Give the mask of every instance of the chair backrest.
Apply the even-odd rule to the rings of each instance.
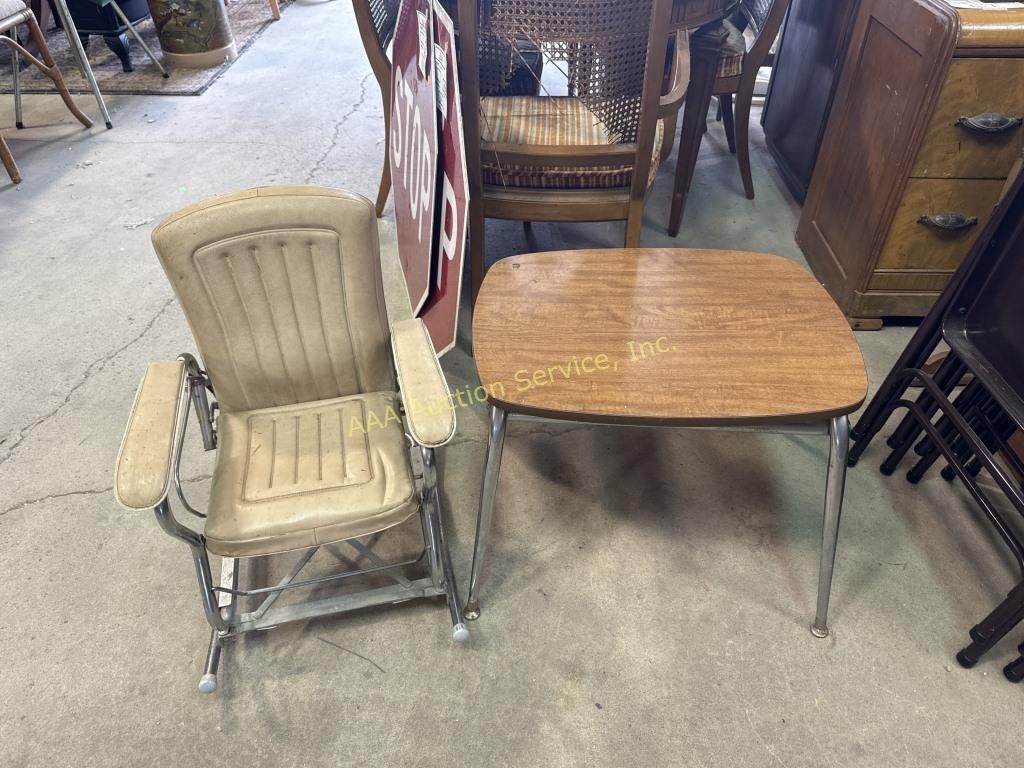
[[[381,51],[386,51],[393,37],[398,17],[400,6],[400,0],[352,0],[357,22],[364,18],[369,20],[375,42]]]
[[[153,244],[188,321],[221,408],[226,411],[247,410],[394,389],[374,209],[367,199],[341,191],[311,185],[258,188],[210,199],[177,212],[158,225],[152,236]]]
[[[746,27],[753,31],[755,38],[747,56],[759,67],[765,61],[780,30],[791,0],[741,0],[737,14]]]
[[[570,94],[580,99],[602,122],[618,143],[633,143],[646,133],[653,137],[664,59],[664,45],[648,46],[651,38],[667,42],[671,2],[664,0],[646,0],[587,2],[576,0],[481,0],[476,3],[460,3],[460,30],[465,38],[467,24],[471,25],[473,37],[482,41],[487,36],[506,41],[514,57],[516,41],[526,41],[539,47],[549,59],[569,61]],[[468,96],[480,78],[479,54],[463,46],[463,82]],[[656,73],[658,89],[645,88],[647,68]],[[477,11],[468,13],[463,10],[466,5]]]
[[[952,302],[943,321],[943,336],[957,355],[961,357],[1008,414],[1020,424],[1024,424],[1024,313],[1020,310],[1024,293],[1024,173],[1020,173],[997,207],[985,231],[972,248],[970,268]]]
[[[549,58],[568,61],[569,92],[585,103],[621,143],[635,142],[641,129],[642,105],[651,24],[657,4],[655,0],[584,2],[577,0],[483,0],[480,4],[480,27],[498,38],[511,42],[525,40],[537,45]],[[662,20],[667,38],[668,7]]]

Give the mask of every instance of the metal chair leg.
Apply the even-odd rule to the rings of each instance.
[[[1024,681],[1024,643],[1022,643],[1018,649],[1021,655],[1017,659],[1006,666],[1003,671],[1006,678],[1012,682],[1017,683]]]
[[[971,668],[992,648],[1024,619],[1024,581],[1016,586],[996,608],[970,631],[972,642],[956,654],[956,660],[962,667]]]
[[[16,47],[11,47],[13,71],[13,88],[15,109],[16,125],[17,129],[24,129],[22,110],[22,97],[20,83],[20,60],[18,51]],[[8,31],[9,37],[17,43],[17,38],[16,27]]]
[[[429,544],[433,550],[431,554],[432,574],[436,567],[435,563],[439,560],[443,579],[443,586],[453,625],[453,639],[457,642],[465,642],[469,640],[469,636],[458,595],[457,582],[452,564],[444,523],[442,507],[436,477],[435,450],[428,448],[421,448],[424,470],[424,502],[427,506],[427,519],[430,532]]]
[[[223,639],[217,630],[211,630],[211,638],[203,674],[198,685],[198,689],[201,693],[210,694],[216,691],[218,686],[217,675],[220,659]]]
[[[211,638],[203,674],[198,685],[198,690],[202,693],[213,693],[218,687],[218,670],[223,644],[227,638],[226,631],[220,631],[215,628],[211,632]],[[239,562],[237,558],[224,558],[221,562],[221,570],[220,587],[230,590],[237,590],[239,577]],[[236,597],[230,592],[219,592],[216,597],[221,616],[228,626],[232,624],[235,618]]]
[[[129,33],[133,36],[143,49],[146,54],[157,67],[165,80],[169,75],[157,57],[140,35],[119,6],[117,2],[112,2],[110,5],[123,24],[125,24]]]
[[[473,556],[470,575],[469,588],[465,610],[465,617],[469,620],[479,619],[480,611],[478,593],[480,574],[493,514],[493,510],[507,420],[507,412],[492,405],[490,409],[490,424],[488,446],[480,500]]]
[[[849,445],[849,425],[847,416],[832,418],[829,429],[830,445],[825,496],[816,616],[810,631],[817,637],[823,638],[829,635],[827,619],[845,482]]]
[[[61,24],[72,51],[77,58],[81,70],[95,97],[106,126],[109,130],[113,127],[111,119],[83,46],[72,20],[65,0],[54,0],[54,6],[60,19]]]

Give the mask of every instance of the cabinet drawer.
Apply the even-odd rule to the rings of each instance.
[[[978,134],[955,124],[960,117],[970,117],[986,112],[1001,113],[1014,118],[1024,117],[1024,59],[993,59],[953,59],[950,69],[911,174],[916,177],[943,178],[1004,178],[1024,145],[1024,128],[1018,126],[998,135]]]
[[[955,269],[989,218],[1004,186],[1003,180],[953,179],[910,179],[896,213],[875,269],[886,270],[910,269],[943,271]],[[978,223],[967,229],[956,231],[945,231],[919,222],[920,216],[954,212],[978,218]]]
[[[952,271],[940,271],[904,269],[902,270],[877,270],[872,273],[867,286],[869,291],[933,292],[937,294],[943,290],[951,277]]]

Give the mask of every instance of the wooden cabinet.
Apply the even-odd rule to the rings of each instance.
[[[987,221],[1010,169],[1024,147],[1024,133],[1019,120],[1024,114],[1024,3],[1017,8],[962,8],[941,0],[862,0],[850,39],[842,75],[797,232],[797,240],[813,270],[857,327],[879,327],[883,316],[919,316],[925,314]]]

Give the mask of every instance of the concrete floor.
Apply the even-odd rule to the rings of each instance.
[[[828,641],[815,640],[806,629],[813,613],[825,454],[824,439],[514,423],[509,429],[481,617],[468,648],[452,645],[445,608],[430,602],[283,628],[229,645],[216,696],[195,692],[208,637],[185,547],[163,535],[150,515],[122,511],[111,496],[112,469],[126,414],[146,363],[192,348],[185,322],[147,241],[153,223],[177,208],[209,195],[254,185],[306,181],[375,194],[380,162],[381,109],[347,3],[298,2],[202,98],[109,98],[116,128],[81,131],[53,97],[26,97],[28,129],[14,134],[11,98],[0,99],[0,123],[27,179],[20,187],[0,186],[0,358],[8,392],[0,401],[0,766],[240,765],[975,766],[1020,764],[1021,687],[1006,683],[999,671],[1024,636],[1019,629],[974,670],[959,669],[953,658],[969,627],[999,599],[1015,574],[963,491],[933,475],[917,487],[877,473],[881,442],[849,477]],[[644,243],[757,249],[802,259],[792,239],[798,210],[777,179],[758,130],[753,130],[756,201],[746,201],[718,124],[711,126],[682,232],[674,242],[664,235],[673,160],[662,171],[648,207]],[[450,507],[457,569],[466,574],[483,457],[484,410],[460,410],[459,434],[442,456],[442,480]],[[534,226],[537,249],[617,244],[622,225]],[[908,328],[858,335],[876,386],[910,334]],[[495,258],[527,248],[519,225],[492,223],[487,236]],[[465,342],[443,360],[452,388],[475,380]],[[382,224],[394,314],[401,313],[390,210]],[[187,490],[201,498],[209,481],[209,455],[189,455]]]

